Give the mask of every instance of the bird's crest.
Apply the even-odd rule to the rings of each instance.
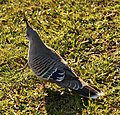
[[[26,27],[30,27],[27,19],[25,13],[24,14],[24,19],[23,19],[26,23]]]

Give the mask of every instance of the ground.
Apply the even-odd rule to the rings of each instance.
[[[10,0],[0,0],[0,115],[40,115],[44,114],[53,115],[116,115],[120,114],[120,1],[118,0],[50,0],[16,0],[18,1]],[[30,69],[27,63],[27,55],[29,42],[25,35],[25,30],[26,26],[23,20],[24,12],[32,27],[36,29],[44,43],[53,48],[61,55],[74,70],[78,76],[91,85],[97,87],[106,94],[95,100],[91,99],[85,99],[81,97],[73,92],[63,89],[55,85],[47,82],[45,88],[41,87],[42,81],[38,79]]]

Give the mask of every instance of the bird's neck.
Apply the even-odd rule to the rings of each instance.
[[[44,47],[45,46],[43,42],[40,38],[35,38],[34,40],[34,38],[30,40],[30,46],[33,47],[31,46]]]
[[[33,57],[33,56],[38,54],[42,52],[42,50],[43,52],[46,47],[44,43],[43,43],[41,39],[36,39],[38,40],[33,41],[35,40],[31,40],[29,44],[29,57]]]

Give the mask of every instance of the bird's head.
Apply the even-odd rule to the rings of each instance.
[[[26,23],[26,34],[29,40],[32,41],[36,39],[39,39],[39,36],[35,30],[33,29],[32,28],[29,24],[27,20],[26,16],[24,16],[24,20]]]

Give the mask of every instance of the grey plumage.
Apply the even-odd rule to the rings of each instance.
[[[93,88],[86,83],[81,79],[77,77],[77,76],[74,72],[67,64],[63,58],[52,49],[45,45],[41,39],[40,38],[36,31],[31,28],[28,23],[26,19],[25,17],[25,19],[27,27],[26,33],[28,37],[30,42],[29,47],[28,58],[28,62],[30,67],[37,77],[46,81],[54,82],[55,83],[60,86],[65,88],[69,88],[75,91],[81,95],[82,96],[89,98],[89,97],[93,98],[97,98],[99,96],[103,94],[103,93]]]

